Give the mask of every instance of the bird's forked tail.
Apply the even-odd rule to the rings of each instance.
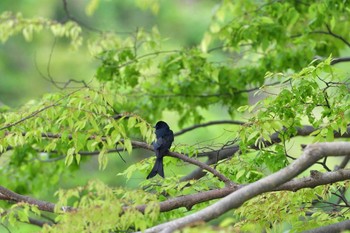
[[[158,174],[164,178],[163,160],[163,157],[158,157],[157,156],[156,161],[151,171],[147,177],[147,179],[151,178],[155,176],[157,175],[155,174]]]

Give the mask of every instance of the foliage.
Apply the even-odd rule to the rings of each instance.
[[[21,12],[3,12],[0,16],[0,39],[3,44],[21,33],[28,43],[32,43],[36,36],[51,32],[55,39],[69,41],[65,49],[87,50],[97,65],[92,83],[88,83],[71,79],[62,85],[51,77],[43,77],[61,89],[29,101],[18,109],[0,108],[0,182],[4,187],[23,195],[39,197],[56,194],[55,207],[46,225],[41,228],[41,232],[98,232],[143,231],[155,225],[194,213],[212,204],[217,197],[191,202],[207,191],[223,191],[229,184],[219,176],[227,177],[232,187],[253,183],[287,166],[299,153],[297,146],[302,143],[296,136],[308,136],[309,142],[332,142],[337,137],[348,137],[349,107],[348,72],[334,65],[349,45],[349,7],[347,1],[255,1],[224,1],[210,7],[215,9],[211,22],[200,43],[194,46],[170,45],[157,27],[139,28],[132,33],[122,33],[100,30],[78,20],[65,10],[67,20],[63,22],[43,17],[24,17]],[[152,150],[151,143],[154,139],[153,123],[169,112],[176,115],[179,127],[206,122],[206,113],[213,111],[213,105],[225,110],[217,115],[228,113],[232,120],[242,118],[246,120],[238,126],[226,127],[229,140],[223,141],[218,150],[208,139],[204,150],[188,143],[176,144],[171,150],[182,154],[170,153],[171,157],[184,158],[209,173],[185,176],[175,168],[172,176],[139,181],[136,188],[118,187],[113,188],[96,179],[85,185],[65,189],[59,188],[62,176],[69,177],[96,154],[100,170],[106,169],[112,153],[135,155],[135,149]],[[259,228],[268,232],[283,230],[299,231],[343,221],[349,217],[346,196],[348,182],[322,185],[314,189],[303,189],[296,192],[272,190],[247,201],[239,208],[216,220],[219,230],[254,231]],[[13,227],[20,222],[31,223],[32,218],[47,220],[42,205],[17,199],[0,191],[0,200],[10,200],[16,203],[1,203],[1,223]],[[117,175],[129,180],[138,173],[147,174],[155,158],[140,160]],[[162,3],[154,0],[143,0],[133,3],[143,10],[150,10],[155,17],[162,12]],[[92,18],[105,3],[93,0],[85,7],[87,15]],[[172,166],[183,166],[184,162],[173,158],[165,161],[165,170]],[[211,230],[216,227],[204,225],[186,228],[183,232],[195,232],[202,229]],[[326,160],[314,169],[324,172],[332,170]],[[305,135],[298,131],[306,125],[313,128],[312,132]],[[335,198],[341,198],[333,209],[322,207],[323,203],[336,203]],[[176,198],[193,197],[189,202],[176,203]],[[223,158],[219,154],[226,149],[233,152]],[[252,104],[252,93],[260,98]],[[200,162],[210,152],[207,163]],[[186,133],[200,137],[193,130]],[[208,163],[215,172],[208,171]],[[71,83],[79,84],[72,88]]]

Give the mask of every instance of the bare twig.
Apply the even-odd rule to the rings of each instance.
[[[64,99],[80,90],[80,89],[73,91],[69,93],[53,103],[38,110],[33,112],[25,117],[17,121],[6,125],[0,128],[0,131],[17,125],[23,122],[36,116],[42,112],[50,108],[57,106],[59,106],[59,102]]]
[[[310,32],[313,33],[318,34],[322,34],[329,35],[335,38],[340,40],[349,47],[350,47],[350,42],[348,41],[343,37],[339,35],[334,33],[331,29],[327,23],[326,25],[327,31],[319,31],[321,30]]]
[[[54,104],[49,105],[38,110],[19,120],[13,123],[9,124],[6,125],[0,128],[0,131],[17,125],[31,118],[48,109],[59,105],[58,103],[54,103]]]
[[[242,125],[246,123],[241,121],[227,120],[219,120],[217,121],[212,121],[204,123],[191,126],[192,127],[185,128],[175,133],[174,136],[178,136],[190,131],[191,131],[198,128],[203,127],[214,125],[223,124],[227,124]]]

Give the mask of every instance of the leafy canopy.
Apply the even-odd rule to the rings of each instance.
[[[239,152],[219,159],[213,168],[236,184],[252,183],[286,166],[299,151],[290,151],[291,147],[301,143],[294,138],[298,135],[298,129],[306,125],[313,127],[311,142],[334,141],[337,134],[345,135],[350,118],[348,82],[346,70],[334,66],[346,47],[350,47],[348,29],[350,25],[348,1],[223,1],[215,6],[211,22],[198,45],[170,48],[158,27],[138,28],[135,32],[125,34],[91,28],[67,13],[68,21],[61,22],[47,18],[26,17],[20,12],[2,12],[0,16],[0,39],[2,44],[20,34],[30,43],[36,36],[51,33],[55,38],[68,40],[70,45],[65,49],[88,50],[97,65],[92,83],[69,89],[70,82],[63,89],[30,101],[17,109],[2,108],[0,119],[0,184],[17,193],[38,197],[56,193],[57,200],[51,223],[44,226],[41,232],[83,232],[138,231],[197,211],[213,203],[213,199],[168,210],[161,210],[160,202],[181,196],[194,195],[205,191],[224,188],[224,183],[211,173],[189,179],[180,174],[160,180],[141,180],[136,188],[120,187],[112,188],[98,180],[91,180],[88,184],[70,189],[58,189],[61,175],[68,176],[80,168],[81,163],[89,161],[90,155],[97,155],[100,170],[107,167],[110,153],[135,154],[135,148],[152,149],[148,146],[154,139],[153,123],[162,117],[165,111],[178,114],[178,127],[207,121],[204,112],[213,111],[213,106],[218,106],[228,113],[232,120],[244,115],[245,121],[243,125],[229,127],[229,139],[221,145],[222,150],[232,145],[239,146]],[[312,203],[316,200],[329,200],[336,197],[331,195],[349,186],[346,181],[297,192],[273,191],[249,200],[240,208],[219,219],[217,223],[220,228],[228,230],[236,229],[253,231],[259,228],[269,231],[291,229],[298,231],[346,220],[350,217],[345,207],[333,213]],[[45,219],[40,205],[3,202],[1,206],[1,223],[12,227],[21,222],[31,222],[31,218]],[[129,179],[138,171],[145,175],[150,170],[154,157],[134,164],[117,176]],[[206,151],[185,143],[172,149],[191,158],[205,157]],[[162,4],[157,1],[134,1],[137,6],[156,14],[162,11]],[[91,18],[104,3],[90,0],[85,11]],[[177,159],[168,159],[166,165],[185,165]],[[251,105],[252,93],[262,99]],[[278,144],[271,137],[278,131]],[[320,171],[330,170],[325,162]],[[66,206],[73,207],[74,211],[65,211]],[[210,226],[198,226],[209,231]],[[205,148],[213,146],[209,140]]]

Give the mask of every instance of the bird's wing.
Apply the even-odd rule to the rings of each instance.
[[[158,137],[160,138],[157,138],[157,140],[153,142],[153,146],[155,150],[161,149],[160,148],[165,142],[163,138],[162,137]]]

